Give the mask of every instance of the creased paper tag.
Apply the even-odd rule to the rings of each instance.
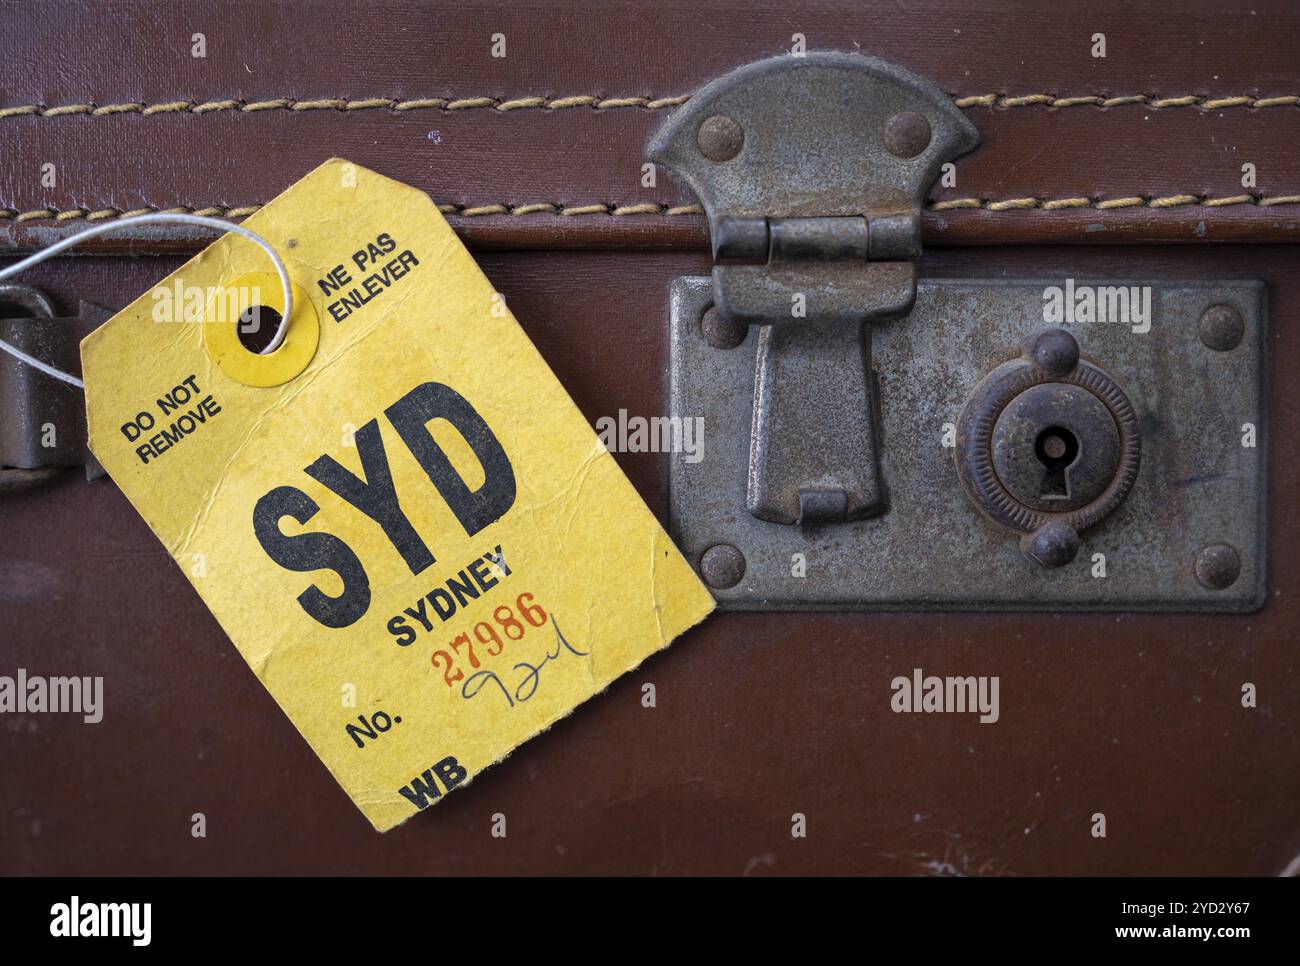
[[[178,562],[252,668],[372,824],[385,831],[472,778],[706,616],[714,601],[625,477],[427,195],[347,162],[332,159],[244,222],[279,250],[295,283],[295,307],[284,346],[263,357],[240,344],[240,315],[253,303],[283,309],[279,284],[260,248],[227,234],[89,336],[82,345],[91,449]]]

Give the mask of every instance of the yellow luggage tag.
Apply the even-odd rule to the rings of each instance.
[[[83,340],[82,356],[91,449],[177,561],[249,664],[366,817],[381,831],[392,828],[503,757],[702,619],[715,604],[426,194],[336,158],[319,167],[244,222],[279,250],[294,282],[292,314],[282,346],[262,356],[242,344],[238,319],[255,303],[282,311],[281,287],[258,247],[232,234],[223,237]]]

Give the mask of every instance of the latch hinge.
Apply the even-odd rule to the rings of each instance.
[[[872,216],[836,216],[776,218],[726,217],[719,219],[714,228],[715,259],[720,262],[749,262],[761,264],[785,261],[812,261],[910,259],[920,255],[919,218],[916,212]]]
[[[711,83],[666,123],[649,144],[649,157],[682,176],[700,197],[710,220],[714,254],[714,310],[729,322],[760,326],[747,499],[748,510],[759,519],[811,527],[881,513],[887,501],[880,475],[869,336],[863,323],[907,312],[915,299],[921,204],[941,165],[977,146],[978,132],[949,99],[926,81],[883,62],[858,55],[823,53],[776,58],[749,65]]]

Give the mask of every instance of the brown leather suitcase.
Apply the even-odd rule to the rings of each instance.
[[[551,3],[65,2],[0,6],[6,58],[0,70],[0,246],[5,264],[87,225],[120,220],[124,227],[32,269],[5,291],[0,336],[64,368],[78,366],[77,340],[213,239],[204,229],[125,224],[133,213],[180,210],[239,220],[326,159],[339,156],[426,191],[439,205],[589,420],[703,413],[719,454],[696,465],[671,452],[618,452],[619,464],[716,591],[722,610],[434,810],[381,837],[372,831],[245,664],[162,546],[110,479],[89,480],[78,396],[0,357],[0,615],[3,668],[104,677],[104,719],[5,713],[0,750],[0,870],[9,873],[872,873],[908,875],[1295,874],[1300,847],[1297,628],[1300,615],[1299,410],[1291,392],[1300,362],[1300,76],[1295,5],[1262,1],[1241,12],[1205,1],[1138,15],[1132,4],[844,3]],[[1002,363],[1036,384],[1075,378],[1090,400],[1121,386],[1116,450],[1065,568],[1034,564],[1017,546],[1050,558],[1072,542],[979,482],[994,470],[962,441],[981,412],[962,408]],[[1068,323],[1089,366],[1020,343],[1049,325],[1027,311],[1047,288],[1090,283],[1152,289],[1154,336]],[[913,674],[998,679],[998,716],[899,711]],[[891,116],[933,113],[863,137],[873,155],[866,178],[829,118],[879,97]],[[773,317],[775,299],[840,291],[834,322],[793,329]],[[948,137],[910,201],[885,174]],[[54,448],[33,443],[51,418],[71,429]],[[783,570],[806,543],[806,575],[794,590]],[[510,817],[508,847],[489,833],[494,813]],[[871,345],[866,369],[837,366],[862,348]],[[882,300],[864,330],[864,291]],[[1114,492],[1140,439],[1126,494]]]

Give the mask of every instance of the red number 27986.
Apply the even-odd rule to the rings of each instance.
[[[523,638],[528,627],[539,628],[547,623],[547,612],[534,602],[532,593],[522,593],[516,600],[514,609],[504,604],[493,611],[493,622],[481,621],[475,624],[469,632],[462,633],[449,642],[449,650],[436,650],[431,657],[434,668],[444,669],[444,681],[450,687],[464,678],[464,671],[456,666],[456,658],[464,656],[472,670],[480,669],[481,662],[475,650],[475,642],[484,647],[486,656],[494,658],[503,652],[508,641],[517,641]]]

